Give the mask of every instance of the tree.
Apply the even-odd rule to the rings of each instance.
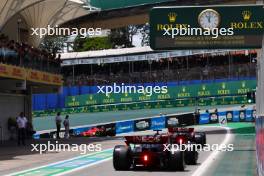
[[[139,30],[138,26],[134,25],[129,25],[127,28],[128,35],[129,41],[131,44],[132,46],[133,42],[133,38],[135,34],[136,35],[137,34]]]
[[[111,49],[112,47],[112,43],[110,41],[109,37],[101,37],[83,38],[77,37],[74,42],[74,51],[78,52],[85,51],[98,50],[107,49]]]
[[[148,23],[144,25],[139,29],[139,30],[141,34],[142,38],[141,42],[141,46],[149,46],[150,45],[149,40],[150,36],[149,38],[149,24]]]
[[[127,28],[120,28],[116,29],[112,29],[109,38],[110,36],[110,40],[114,48],[123,47],[121,48],[131,47],[132,45],[129,39],[129,34],[128,36]]]
[[[67,42],[67,37],[63,36],[55,36],[57,37],[51,36],[47,36],[40,45],[40,48],[43,49],[44,49],[51,53],[57,53],[58,51],[62,51],[65,45],[66,40]]]

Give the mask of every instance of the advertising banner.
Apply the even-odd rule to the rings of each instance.
[[[210,121],[210,123],[218,123],[218,113],[209,113]]]
[[[133,132],[134,130],[134,121],[126,121],[122,122],[117,122],[116,125],[116,134],[123,133]]]
[[[135,120],[134,123],[134,131],[141,131],[150,130],[151,126],[151,119],[144,119],[140,120]]]
[[[252,110],[246,110],[246,117],[245,121],[252,121],[253,119],[252,114]]]
[[[226,117],[228,122],[233,122],[233,111],[227,111],[226,113]]]
[[[151,129],[154,130],[160,130],[165,128],[165,117],[155,117],[157,118],[152,118],[151,121]]]
[[[15,79],[26,80],[26,75],[27,77],[26,70],[24,68],[8,65],[4,64],[0,64],[0,77],[15,78]]]
[[[220,125],[226,125],[227,124],[227,120],[226,113],[225,111],[223,112],[218,112],[218,120]]]
[[[191,106],[195,105],[195,101],[194,97],[199,97],[198,102],[198,106],[220,105],[231,104],[236,104],[247,101],[246,97],[238,96],[228,96],[231,95],[240,95],[245,94],[251,90],[256,88],[256,80],[248,80],[244,81],[236,81],[216,83],[199,84],[195,85],[181,86],[174,86],[168,87],[168,93],[164,94],[152,94],[150,97],[145,94],[135,93],[130,93],[125,94],[119,93],[106,95],[101,93],[95,94],[86,94],[75,96],[70,96],[66,97],[65,103],[66,107],[82,106],[86,106],[100,104],[109,104],[126,103],[148,101],[152,101],[165,100],[169,101],[178,99],[177,101],[164,104],[165,107],[178,107]],[[156,104],[152,106],[154,104],[144,104],[145,108],[155,108]],[[209,96],[224,96],[226,97],[212,98],[206,98]]]
[[[222,49],[261,48],[261,36],[264,31],[263,21],[264,19],[264,11],[261,5],[233,6],[198,6],[192,7],[184,6],[172,7],[156,7],[151,10],[149,15],[150,21],[150,47],[155,50],[167,50],[171,49],[175,50],[184,49]],[[208,13],[213,17],[208,21]]]
[[[33,70],[27,70],[27,75],[26,79],[33,82],[37,82],[39,83],[55,85],[62,86],[63,84],[62,76],[60,75],[53,74],[39,71]]]
[[[233,122],[239,122],[240,120],[239,115],[239,111],[238,110],[234,110],[233,113]]]
[[[108,123],[110,124],[98,125],[97,128],[102,129],[104,129],[104,134],[102,135],[109,136],[115,136],[116,134],[116,124],[114,123]]]
[[[244,122],[246,119],[246,110],[240,110],[239,113],[239,120],[240,122]]]
[[[166,119],[166,128],[173,127],[178,127],[180,125],[179,118],[178,116],[167,116]]]
[[[204,114],[200,114],[200,117],[199,124],[208,124],[210,121],[210,114],[208,113],[202,113]]]

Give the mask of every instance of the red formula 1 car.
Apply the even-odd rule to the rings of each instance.
[[[141,167],[150,168],[157,168],[177,171],[175,170],[183,171],[185,168],[185,164],[197,164],[198,154],[196,148],[188,147],[195,143],[195,135],[192,134],[193,130],[190,129],[189,131],[177,128],[170,128],[168,133],[164,134],[159,134],[158,130],[155,135],[135,136],[126,136],[125,141],[126,145],[119,145],[115,146],[113,153],[113,165],[116,170],[128,170],[132,168]],[[181,145],[189,146],[184,150],[180,150],[179,146],[183,146]]]
[[[196,143],[197,144],[201,144],[198,146],[203,147],[206,143],[206,136],[205,132],[196,132],[195,133],[194,128],[190,128],[180,127],[182,128],[176,127],[171,127],[173,128],[168,128],[168,132],[172,135],[176,135],[179,139],[179,137],[183,137],[183,139],[187,139],[190,142]]]
[[[103,136],[103,135],[105,132],[105,130],[101,128],[94,127],[90,129],[81,133],[80,136],[90,137],[99,136]]]

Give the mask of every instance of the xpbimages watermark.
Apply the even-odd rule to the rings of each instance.
[[[163,144],[164,149],[162,150],[164,151],[168,151],[173,153],[177,151],[183,151],[181,152],[188,151],[204,151],[208,152],[213,151],[233,151],[234,149],[234,145],[232,144],[211,144],[213,145],[208,144],[204,144],[204,146],[201,145],[203,144],[195,144],[189,143],[191,144],[186,143],[188,144]]]
[[[102,147],[101,144],[66,144],[60,143],[57,141],[56,140],[55,144],[48,141],[46,145],[46,143],[42,144],[31,144],[31,151],[34,152],[38,152],[41,154],[48,152],[60,152],[64,151],[73,152],[80,152],[80,154],[86,154],[89,152],[97,152],[102,151]]]
[[[164,28],[164,31],[163,36],[171,36],[169,37],[174,38],[177,36],[210,36],[215,39],[216,38],[217,38],[220,36],[230,36],[234,35],[234,29],[232,28],[195,28],[191,28],[189,24],[187,27],[180,26],[179,28]]]
[[[152,96],[154,92],[154,94],[164,94],[168,93],[168,87],[166,86],[141,86],[125,85],[123,82],[121,85],[117,85],[115,82],[113,85],[105,86],[97,86],[98,90],[97,93],[102,93],[106,95],[107,96],[112,93],[129,93],[127,94],[135,93],[144,94],[147,96]]]
[[[79,38],[85,38],[87,35],[92,36],[98,36],[102,35],[102,29],[100,28],[66,28],[58,27],[57,25],[53,27],[49,25],[45,28],[31,28],[31,35],[35,35],[40,37],[41,38],[45,37],[46,35],[50,36],[54,35],[59,36],[65,36],[76,35],[81,37]]]

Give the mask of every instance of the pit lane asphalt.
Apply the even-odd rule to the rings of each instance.
[[[208,152],[204,151],[199,153],[198,165],[187,165],[187,166],[183,172],[179,172],[157,171],[136,170],[122,171],[115,171],[112,164],[112,160],[110,160],[100,164],[85,168],[81,170],[67,174],[65,175],[68,176],[99,176],[97,175],[104,176],[147,176],[151,174],[151,176],[168,176],[177,174],[177,176],[191,176],[208,157],[212,152],[213,151]],[[201,131],[205,131],[207,135],[207,143],[212,145],[213,144],[221,144],[225,138],[226,134],[227,134],[227,130],[222,128],[214,127],[208,128],[210,127],[198,127],[197,130]],[[117,145],[118,144],[124,144],[124,142],[120,140],[113,142]],[[138,135],[143,134],[149,134],[154,132],[139,132]]]

